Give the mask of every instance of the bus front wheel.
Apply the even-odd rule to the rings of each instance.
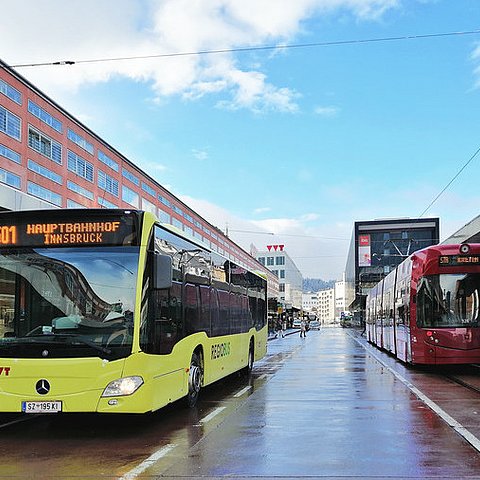
[[[191,408],[195,406],[197,402],[202,384],[203,380],[203,371],[201,359],[200,355],[193,352],[190,364],[188,382],[188,393],[186,398],[187,406]]]

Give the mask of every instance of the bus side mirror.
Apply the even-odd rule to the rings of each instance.
[[[172,260],[170,256],[166,255],[154,254],[153,277],[153,289],[169,289],[172,285]]]

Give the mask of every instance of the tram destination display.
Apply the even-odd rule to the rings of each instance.
[[[439,257],[439,266],[444,267],[452,266],[475,265],[480,265],[480,255],[445,255]]]

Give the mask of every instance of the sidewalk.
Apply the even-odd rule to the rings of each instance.
[[[296,333],[299,333],[300,331],[299,329],[291,328],[286,330],[285,329],[284,334],[285,336],[292,335]],[[273,340],[279,338],[283,338],[281,337],[282,336],[278,337],[276,332],[269,332],[268,335],[268,341]]]

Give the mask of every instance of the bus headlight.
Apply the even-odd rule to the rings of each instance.
[[[132,394],[144,383],[142,377],[138,376],[132,376],[115,380],[109,383],[102,394],[102,397],[127,396]]]

